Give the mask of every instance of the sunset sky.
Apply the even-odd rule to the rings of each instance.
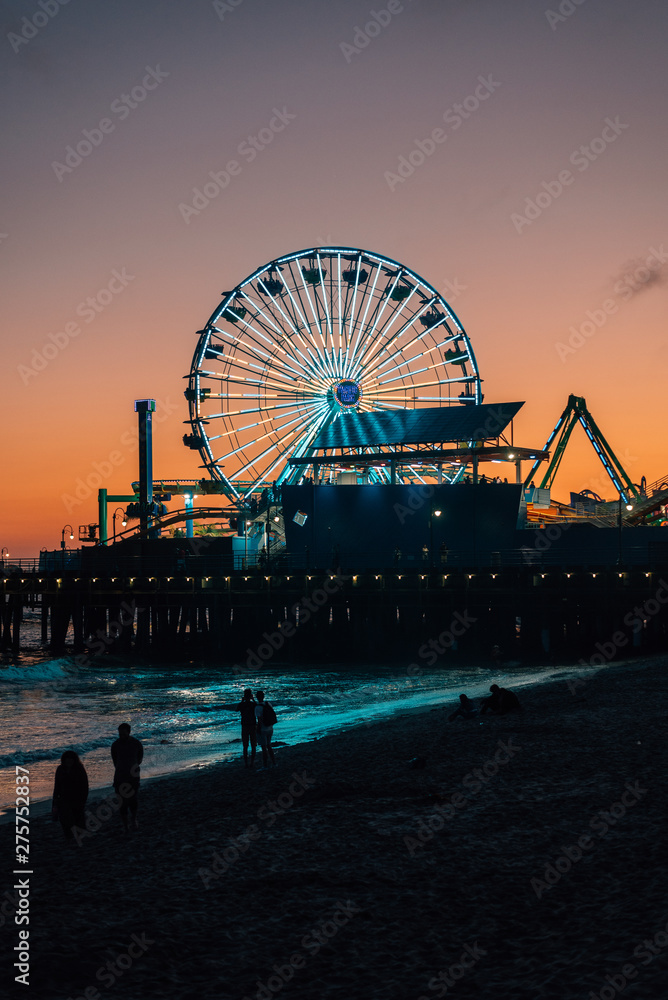
[[[133,400],[147,396],[159,401],[154,434],[155,477],[200,478],[200,455],[182,446],[188,412],[183,393],[196,338],[224,291],[279,255],[328,243],[365,248],[399,260],[431,282],[450,301],[471,339],[484,382],[485,402],[527,401],[515,422],[515,442],[541,448],[572,392],[582,396],[634,482],[668,475],[664,443],[668,250],[665,49],[668,9],[660,0],[585,0],[548,4],[534,0],[391,0],[387,2],[281,0],[71,2],[8,0],[2,5],[2,206],[1,210],[3,485],[0,501],[0,544],[19,557],[58,547],[63,526],[97,521],[96,489],[74,509],[66,498],[97,473],[110,492],[125,493],[138,475]],[[575,432],[552,494],[561,500],[586,486],[610,498],[613,491],[582,432]],[[214,197],[195,200],[212,173],[225,185]]]

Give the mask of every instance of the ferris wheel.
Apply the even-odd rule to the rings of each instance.
[[[378,254],[354,248],[326,247],[286,255],[261,267],[227,292],[199,335],[185,395],[189,402],[191,433],[184,437],[184,444],[200,451],[204,467],[212,478],[221,481],[229,498],[240,503],[272,483],[296,484],[310,473],[307,460],[302,466],[293,460],[309,455],[309,447],[322,429],[352,409],[362,412],[482,402],[481,381],[470,341],[453,310],[431,284],[404,265]],[[401,481],[427,481],[436,469],[402,468]],[[371,481],[389,482],[388,470],[381,466],[370,470]],[[461,470],[453,467],[443,477],[452,481]],[[333,479],[337,472],[334,462],[323,474]]]

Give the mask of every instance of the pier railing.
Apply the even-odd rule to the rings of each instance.
[[[477,553],[469,548],[448,550],[447,554],[399,554],[381,563],[371,552],[355,551],[334,554],[330,559],[316,561],[305,552],[283,552],[277,556],[224,554],[211,555],[199,554],[152,556],[112,554],[107,548],[97,559],[95,550],[86,552],[84,561],[79,550],[44,554],[40,557],[6,560],[0,564],[0,579],[8,582],[17,577],[81,577],[94,581],[98,578],[111,581],[143,577],[157,580],[210,579],[248,574],[283,575],[302,572],[389,573],[410,575],[482,568],[544,567],[611,566],[618,564],[640,568],[650,565],[668,566],[668,540],[631,542],[624,539],[621,549],[609,545],[600,551],[577,553],[554,544],[549,532],[537,532],[532,544]]]

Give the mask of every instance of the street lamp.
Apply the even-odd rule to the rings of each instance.
[[[112,516],[113,526],[113,543],[115,543],[116,537],[116,520],[119,515],[119,510],[122,518],[122,525],[124,528],[127,524],[126,516],[125,512],[122,508],[118,507],[114,512]]]
[[[2,564],[3,569],[4,567],[4,562],[5,556],[9,557],[9,551],[7,547],[3,546],[1,550],[0,551],[0,561]]]
[[[62,565],[64,570],[65,564],[65,550],[66,546],[65,539],[65,532],[69,529],[70,534],[69,536],[72,541],[74,539],[74,535],[72,525],[66,524],[63,528],[61,534]]]
[[[622,507],[623,497],[620,493],[618,500],[618,554],[617,565],[621,567],[622,561]],[[634,508],[632,504],[627,502],[625,506],[627,511],[630,511]]]
[[[441,516],[442,512],[441,510],[432,508],[430,514],[429,524],[430,536],[429,553],[430,569],[434,569],[433,548],[433,518]]]

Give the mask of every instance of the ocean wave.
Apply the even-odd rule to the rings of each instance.
[[[33,683],[66,679],[72,676],[72,662],[65,657],[36,664],[24,665],[0,666],[0,681],[8,683]]]
[[[80,757],[102,747],[110,747],[112,741],[107,737],[106,739],[87,742],[79,744],[70,744],[51,747],[41,747],[23,751],[19,750],[9,754],[0,756],[0,768],[4,768],[16,766],[27,766],[42,761],[59,761],[63,753],[68,750],[74,750]]]

